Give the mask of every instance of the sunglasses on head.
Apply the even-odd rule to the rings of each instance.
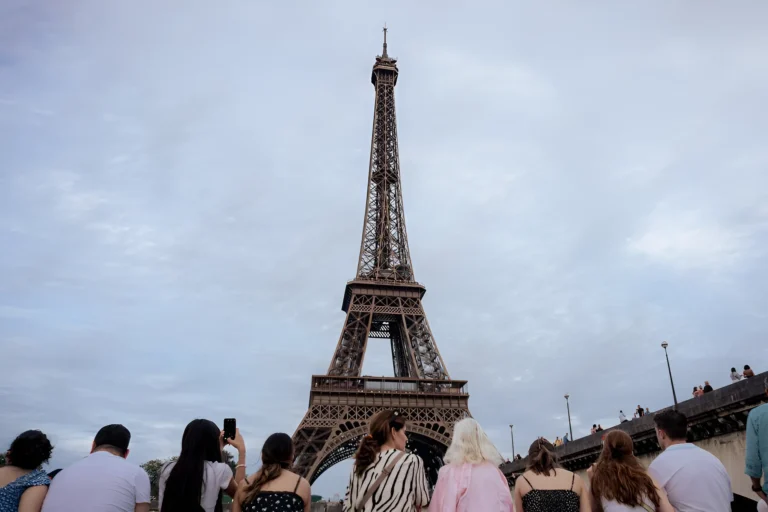
[[[399,411],[394,411],[392,416],[389,421],[389,424],[392,428],[401,426],[405,423],[405,419]]]

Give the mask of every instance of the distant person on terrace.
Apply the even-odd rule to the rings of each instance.
[[[750,368],[749,364],[744,366],[743,377],[746,378],[750,378],[755,376],[754,371]]]
[[[732,381],[733,382],[737,382],[741,380],[742,379],[742,375],[738,372],[737,371],[735,367],[732,367],[731,370],[730,377]]]
[[[498,468],[501,461],[500,454],[475,419],[467,418],[456,423],[451,443],[444,458],[446,464],[440,470],[437,482],[429,509],[438,512],[473,512],[478,511],[513,512],[513,504],[506,478]]]

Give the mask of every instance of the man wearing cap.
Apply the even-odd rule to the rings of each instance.
[[[124,512],[148,512],[150,501],[150,483],[147,473],[141,468],[126,461],[129,452],[130,432],[123,425],[107,425],[98,432],[93,442],[90,455],[59,472],[52,481],[42,508],[42,512],[101,512],[106,510]]]

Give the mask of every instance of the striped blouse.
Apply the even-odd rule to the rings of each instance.
[[[429,489],[423,462],[419,456],[412,454],[408,454],[399,460],[390,473],[361,510],[365,512],[411,512],[416,511],[418,506],[426,506],[429,502]],[[376,461],[366,469],[364,473],[358,476],[353,468],[343,507],[343,512],[353,512],[358,500],[364,496],[368,489],[377,479],[384,469],[399,454],[396,449],[380,452]]]

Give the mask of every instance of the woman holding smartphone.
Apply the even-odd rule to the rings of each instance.
[[[245,477],[246,450],[244,441],[237,428],[233,439],[225,439],[224,434],[211,420],[197,419],[188,424],[183,434],[181,453],[176,461],[166,464],[161,471],[159,482],[159,502],[161,512],[187,512],[191,511],[220,512],[222,508],[222,492],[226,492],[230,497],[234,497],[239,484]],[[238,461],[234,477],[230,468],[222,459],[222,450],[226,442],[238,450]]]

